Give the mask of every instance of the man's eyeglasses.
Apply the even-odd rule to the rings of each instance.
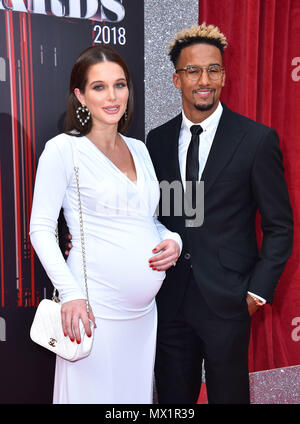
[[[176,73],[182,71],[184,71],[188,79],[191,80],[195,81],[199,79],[202,75],[204,70],[206,70],[209,78],[212,80],[219,80],[222,76],[224,72],[224,67],[220,65],[215,65],[205,66],[201,67],[196,65],[190,65],[180,69],[176,69]]]

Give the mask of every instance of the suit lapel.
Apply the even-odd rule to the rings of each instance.
[[[169,169],[168,173],[170,182],[175,181],[179,181],[182,185],[178,154],[179,138],[182,120],[182,114],[180,113],[171,121],[170,126],[167,131],[167,137],[168,141],[166,153],[167,157],[167,161],[166,162]]]
[[[204,192],[206,195],[219,174],[229,161],[239,145],[244,135],[242,129],[233,123],[235,122],[234,114],[223,104],[223,111],[211,148],[201,179],[204,183]]]

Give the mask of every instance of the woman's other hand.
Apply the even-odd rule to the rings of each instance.
[[[177,260],[180,255],[180,248],[179,244],[175,241],[171,239],[166,239],[156,245],[152,252],[157,254],[149,259],[149,266],[154,270],[160,271],[164,271],[168,269],[172,266],[175,266]]]

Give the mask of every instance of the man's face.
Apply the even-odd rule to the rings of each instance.
[[[181,89],[182,95],[182,102],[184,111],[187,117],[193,122],[200,122],[214,112],[218,105],[222,89],[225,84],[225,70],[220,79],[216,80],[210,79],[207,72],[204,70],[199,79],[194,81],[187,78],[186,72],[173,73],[173,80],[176,88]],[[201,67],[205,67],[218,64],[222,66],[222,58],[220,50],[215,46],[201,43],[185,47],[181,52],[177,64],[176,69],[180,69],[192,65],[196,65]]]

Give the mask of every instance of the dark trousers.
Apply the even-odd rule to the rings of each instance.
[[[158,398],[158,403],[179,404],[177,403],[196,404],[200,392],[202,376],[202,362],[204,359],[206,385],[207,389],[208,403],[215,404],[246,404],[250,403],[249,389],[248,354],[251,321],[250,316],[243,320],[226,320],[215,315],[209,308],[202,296],[197,286],[191,270],[190,281],[181,307],[175,319],[171,321],[159,322],[158,328],[157,351],[155,369],[155,375]]]

